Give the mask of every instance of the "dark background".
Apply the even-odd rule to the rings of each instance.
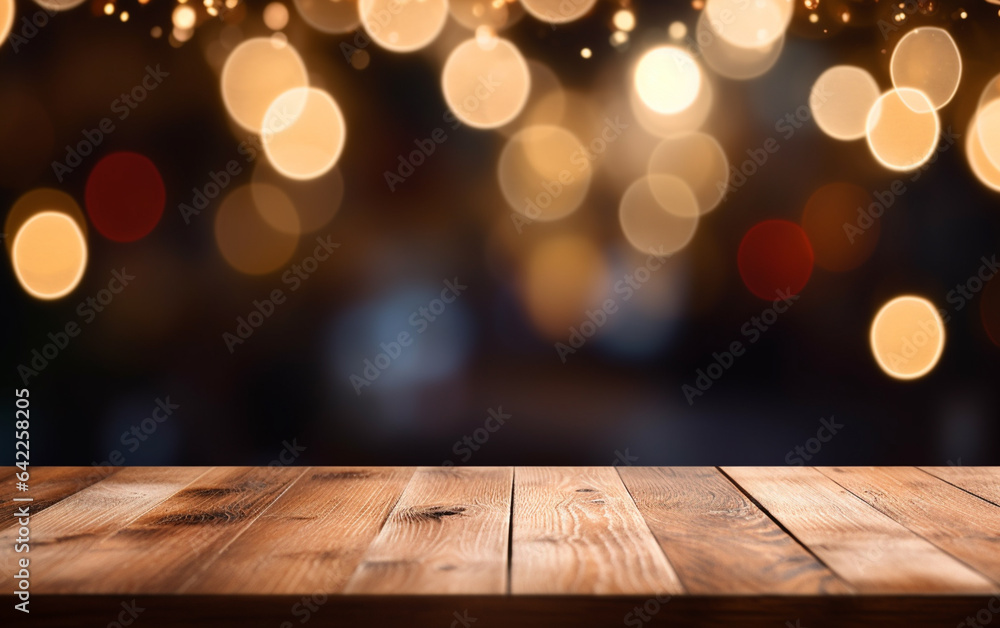
[[[354,36],[324,35],[307,27],[290,3],[291,22],[285,30],[317,81],[336,97],[348,123],[348,140],[338,166],[346,193],[333,222],[318,231],[342,247],[232,356],[220,337],[280,282],[281,272],[250,278],[227,267],[214,245],[211,221],[219,199],[187,226],[176,208],[236,154],[246,135],[229,122],[208,51],[224,24],[209,19],[179,49],[149,35],[154,24],[168,30],[173,4],[120,4],[132,14],[128,23],[100,14],[101,2],[57,15],[15,54],[8,40],[0,51],[0,207],[35,187],[58,187],[82,203],[87,173],[103,154],[124,149],[146,154],[158,165],[167,187],[166,209],[157,229],[140,241],[120,245],[89,230],[90,260],[85,277],[73,294],[52,303],[28,298],[9,269],[0,274],[6,296],[4,358],[11,384],[2,415],[11,427],[18,366],[76,315],[77,304],[106,285],[112,269],[125,267],[137,279],[30,383],[32,464],[89,465],[121,450],[125,464],[268,464],[292,441],[301,449],[294,464],[610,464],[626,454],[632,464],[785,464],[788,452],[815,436],[823,416],[845,426],[809,462],[819,464],[997,464],[999,350],[983,329],[978,298],[950,316],[944,355],[934,372],[913,382],[896,381],[881,373],[868,348],[869,325],[880,304],[901,293],[918,293],[947,308],[945,295],[1000,249],[997,195],[977,182],[967,167],[962,139],[923,173],[884,215],[876,253],[859,269],[837,274],[816,267],[798,302],[691,407],[680,390],[741,334],[740,327],[768,305],[745,289],[736,266],[736,250],[746,229],[769,217],[798,221],[808,195],[826,182],[849,181],[871,191],[885,190],[898,175],[878,166],[864,142],[834,142],[809,121],[750,180],[703,220],[692,243],[649,281],[655,316],[630,303],[565,365],[526,313],[520,290],[523,252],[549,236],[583,234],[601,247],[612,277],[619,278],[642,262],[625,244],[616,216],[619,194],[640,172],[597,176],[581,209],[564,221],[532,225],[518,237],[496,182],[495,163],[506,138],[500,133],[461,128],[393,193],[382,178],[402,154],[442,124],[441,57],[433,50],[400,56],[368,45],[371,63],[361,71],[347,64],[339,46]],[[900,36],[915,25],[941,25],[954,34],[966,67],[956,99],[940,112],[942,125],[964,136],[983,85],[1000,70],[998,7],[984,2],[926,2],[884,39],[876,20],[892,21],[893,4],[821,1],[822,24],[810,25],[799,10],[777,65],[761,78],[743,83],[714,77],[715,105],[704,130],[717,136],[732,164],[773,136],[775,121],[807,102],[813,80],[829,66],[845,62],[866,67],[886,90],[889,56]],[[502,34],[555,71],[565,88],[585,93],[597,112],[635,122],[622,96],[629,86],[629,68],[644,48],[667,40],[667,25],[681,19],[692,33],[697,12],[685,2],[636,2],[637,26],[628,45],[617,49],[607,41],[615,5],[602,0],[587,19],[554,28],[525,17]],[[61,185],[49,165],[108,114],[110,102],[158,62],[171,76]],[[469,288],[374,384],[356,395],[349,378],[401,331],[414,331],[406,319],[455,276]],[[133,452],[119,437],[167,398],[181,407]],[[512,416],[468,461],[453,451],[454,444],[483,426],[491,407]],[[250,2],[240,27],[245,36],[266,34],[260,3]],[[647,151],[657,143],[635,124],[616,151]],[[13,461],[12,428],[0,432],[2,459]],[[469,34],[450,22],[441,38],[458,41]],[[298,261],[312,251],[307,234],[291,260]],[[850,25],[837,25],[838,5],[853,12]],[[39,8],[21,0],[17,20]],[[579,56],[584,45],[595,51],[588,61]]]

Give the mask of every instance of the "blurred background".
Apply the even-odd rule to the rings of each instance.
[[[1000,66],[1000,6],[987,2],[798,0],[768,17],[748,3],[614,1],[393,3],[316,0],[223,2],[20,0],[0,12],[10,27],[0,53],[0,204],[5,210],[5,361],[12,388],[30,389],[32,464],[602,465],[619,464],[999,464],[1000,282],[990,283],[999,246],[1000,133],[990,93]],[[930,341],[916,339],[917,367],[886,361],[871,330],[879,308],[900,295],[919,295],[940,312]],[[870,116],[877,94],[899,97],[907,80],[916,81],[925,106]],[[826,90],[814,90],[823,72],[843,64],[863,70]],[[64,290],[44,284],[53,254],[71,266]],[[933,37],[915,44],[894,69],[893,55],[905,35],[924,26]],[[13,464],[13,432],[0,433],[4,464]],[[297,121],[282,122],[281,97]],[[12,426],[13,395],[2,413]]]

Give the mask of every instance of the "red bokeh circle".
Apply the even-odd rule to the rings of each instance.
[[[85,198],[87,213],[96,230],[109,239],[120,242],[136,241],[150,233],[162,216],[165,205],[165,188],[161,175],[153,162],[144,156],[133,152],[118,152],[106,156],[98,162],[91,172],[86,183]]]
[[[814,256],[811,244],[804,230],[797,224],[783,220],[766,220],[752,227],[744,236],[738,249],[738,265],[740,274],[747,288],[755,295],[766,300],[780,299],[780,294],[798,294],[807,283],[813,270]]]

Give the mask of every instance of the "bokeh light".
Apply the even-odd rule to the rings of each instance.
[[[214,229],[215,238],[220,254],[231,267],[244,274],[257,275],[273,272],[289,261],[297,246],[298,216],[292,201],[278,188],[271,186],[264,191],[264,184],[251,184],[236,188],[223,199],[215,216]],[[257,205],[251,185],[257,186],[256,195],[267,200],[267,204]],[[281,225],[283,229],[276,229],[273,225]]]
[[[629,10],[623,9],[616,12],[613,17],[612,22],[615,28],[619,30],[628,32],[633,30],[636,25],[635,15]]]
[[[57,299],[70,293],[79,283],[85,271],[88,257],[86,239],[77,222],[69,215],[54,211],[44,211],[36,214],[23,223],[15,234],[11,250],[11,261],[16,276],[23,289],[33,297],[45,300]]]
[[[635,69],[634,80],[635,89],[643,102],[657,114],[676,114],[690,107],[698,95],[702,81],[701,72],[697,64],[688,52],[676,47],[666,46],[651,50],[642,56]]]
[[[227,110],[236,122],[247,130],[257,133],[261,130],[267,110],[277,98],[290,90],[306,87],[309,83],[305,65],[296,50],[289,44],[276,41],[266,37],[258,37],[246,40],[234,49],[224,64],[221,77],[221,85],[223,100]]]
[[[165,206],[166,194],[164,183],[158,169],[152,161],[143,155],[131,152],[117,152],[102,158],[89,174],[85,190],[85,204],[88,216],[95,229],[105,237],[118,242],[129,242],[137,240],[149,234],[160,220]]]
[[[975,116],[975,122],[974,131],[977,136],[984,155],[994,167],[1000,167],[1000,100],[994,100],[980,109]]]
[[[272,2],[265,6],[263,13],[263,21],[268,28],[275,31],[279,31],[283,29],[287,26],[289,19],[289,12],[287,6],[280,2]]]
[[[667,138],[680,133],[695,131],[702,127],[711,112],[714,98],[712,86],[705,76],[702,76],[696,98],[690,106],[676,114],[664,114],[656,112],[643,101],[636,89],[628,90],[628,100],[631,111],[644,130],[652,135],[663,138]]]
[[[4,234],[16,234],[27,220],[39,213],[45,211],[55,211],[68,216],[74,220],[85,237],[88,231],[86,217],[76,201],[68,194],[62,191],[50,188],[39,188],[30,191],[19,197],[11,207],[4,222]],[[5,242],[6,248],[9,254],[13,243],[13,237],[6,237]]]
[[[816,264],[824,269],[837,272],[852,270],[865,262],[873,253],[877,245],[880,232],[880,222],[875,220],[865,229],[845,230],[845,226],[856,226],[860,213],[869,211],[872,200],[871,195],[860,187],[852,183],[834,182],[821,187],[809,197],[804,209],[801,224],[812,246]]]
[[[553,24],[561,24],[577,20],[589,13],[595,4],[597,0],[520,0],[527,12],[539,20]]]
[[[197,17],[196,11],[190,6],[186,4],[181,4],[176,6],[172,14],[172,21],[174,28],[186,31],[191,29],[195,26]]]
[[[814,256],[811,244],[804,230],[797,224],[784,220],[766,220],[755,225],[744,235],[738,250],[737,259],[739,271],[744,283],[752,293],[762,299],[770,301],[799,293],[806,285],[812,273]]]
[[[653,174],[643,177],[632,183],[622,196],[619,207],[619,222],[627,240],[638,252],[662,256],[671,255],[681,250],[693,239],[698,225],[699,205],[694,193],[685,181],[674,175]]]
[[[313,232],[329,224],[340,208],[345,192],[344,178],[339,168],[335,168],[321,176],[310,180],[289,181],[286,177],[277,171],[265,160],[259,160],[253,171],[251,188],[259,210],[262,203],[268,202],[269,194],[258,194],[258,190],[266,190],[270,187],[281,189],[292,202],[297,211],[299,219],[298,229],[303,233]],[[264,188],[257,185],[264,184]]]
[[[995,191],[1000,192],[1000,170],[989,158],[983,148],[982,140],[979,131],[979,114],[977,113],[970,122],[969,129],[965,136],[965,147],[967,160],[973,173],[980,182]]]
[[[920,27],[909,32],[901,38],[892,55],[890,69],[894,88],[910,88],[923,94],[926,98],[912,96],[906,91],[899,92],[907,106],[919,113],[926,112],[927,108],[939,109],[950,102],[957,90],[962,74],[962,59],[956,43],[947,31],[936,27]]]
[[[59,11],[65,11],[78,7],[86,1],[84,0],[34,0],[36,4],[47,10],[58,12]]]
[[[696,39],[701,56],[707,66],[721,76],[736,80],[747,80],[761,76],[773,67],[781,55],[785,40],[783,35],[772,43],[754,48],[745,48],[734,45],[723,38],[712,28],[711,21],[703,11],[696,25]],[[676,39],[683,39],[683,34]]]
[[[470,30],[475,30],[481,26],[487,26],[497,32],[509,24],[512,5],[505,1],[487,0],[449,0],[448,4],[450,13],[457,23]]]
[[[907,171],[919,167],[931,157],[937,145],[940,128],[939,120],[936,112],[922,93],[910,88],[897,88],[881,95],[869,113],[866,124],[866,133],[869,146],[876,159],[887,168],[898,171]],[[922,99],[926,106],[914,108],[907,104]]]
[[[441,33],[448,16],[448,0],[359,0],[360,17],[365,30],[376,44],[390,51],[402,53],[416,51],[429,45]]]
[[[944,349],[945,333],[943,320],[932,303],[920,296],[906,295],[891,300],[878,311],[871,326],[870,339],[872,352],[880,368],[891,377],[904,380],[920,378],[931,371],[938,362]]]
[[[698,203],[700,213],[704,214],[715,208],[724,197],[727,187],[729,175],[729,163],[721,146],[714,137],[700,132],[681,134],[661,141],[654,150],[649,159],[648,170],[649,175],[659,174],[674,175],[685,181],[694,193]]]
[[[343,34],[355,30],[360,24],[360,17],[357,0],[293,0],[297,10],[304,21],[321,32],[329,34]]]
[[[881,94],[874,78],[865,70],[855,66],[841,65],[832,67],[821,74],[813,85],[809,101],[810,109],[819,128],[830,137],[840,140],[853,140],[862,138],[866,134],[868,115]]]
[[[561,234],[547,239],[536,245],[529,254],[525,264],[523,284],[523,296],[528,314],[536,328],[545,336],[551,339],[564,339],[569,328],[580,323],[582,312],[599,305],[609,282],[609,275],[606,263],[600,249],[590,240],[582,236],[569,234]]]
[[[771,45],[784,35],[794,13],[794,7],[791,0],[706,0],[704,10],[705,14],[711,22],[713,29],[724,39],[731,44],[742,48],[753,49]]]
[[[12,28],[16,12],[16,8],[14,0],[0,0],[0,44],[4,43]]]
[[[526,105],[531,86],[531,78],[528,66],[517,47],[507,40],[494,37],[484,43],[475,38],[467,40],[458,46],[449,56],[442,71],[442,89],[446,103],[458,119],[472,127],[484,129],[500,127],[514,119]]]
[[[588,191],[592,174],[592,166],[584,147],[575,135],[563,128],[550,125],[536,125],[521,130],[508,141],[501,153],[498,165],[498,178],[501,190],[510,207],[532,220],[549,221],[565,217],[575,211],[581,204]]]
[[[346,125],[339,106],[329,94],[317,88],[308,87],[289,90],[278,97],[267,110],[262,125],[261,139],[267,159],[277,171],[291,179],[306,180],[321,176],[333,168],[342,153],[346,138]]]

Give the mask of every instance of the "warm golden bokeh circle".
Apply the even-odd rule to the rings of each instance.
[[[360,24],[360,17],[357,0],[293,0],[296,8],[301,17],[311,26],[324,33],[331,34],[341,34],[348,33],[356,29]]]
[[[671,175],[654,174],[639,178],[624,192],[619,205],[619,222],[627,241],[638,251],[645,254],[670,255],[682,250],[693,238],[698,224],[699,208],[695,194],[681,178]]]
[[[16,276],[23,289],[33,297],[44,300],[58,299],[70,293],[79,283],[85,271],[88,257],[88,249],[84,233],[76,221],[69,215],[56,211],[41,211],[22,223],[16,233],[11,248],[11,261]]]
[[[525,106],[531,87],[531,75],[527,64],[517,47],[505,39],[493,38],[485,43],[473,38],[462,43],[450,54],[443,68],[441,84],[445,100],[451,110],[459,120],[472,127],[484,129],[498,128],[512,121]]]
[[[771,45],[784,35],[794,13],[794,6],[791,0],[705,0],[704,12],[712,27],[721,37],[734,46],[749,49],[757,49]]]
[[[681,134],[661,141],[654,150],[649,159],[648,170],[649,175],[661,174],[674,175],[684,180],[695,194],[701,215],[711,211],[720,203],[726,192],[729,175],[729,163],[719,142],[713,136],[700,132]]]
[[[43,211],[54,211],[67,215],[75,221],[82,234],[86,237],[88,230],[87,220],[78,203],[68,194],[62,191],[50,188],[38,188],[25,193],[17,199],[11,207],[4,222],[4,234],[15,234],[28,219]],[[5,242],[8,253],[10,253],[14,238],[8,237]]]
[[[956,43],[947,31],[936,27],[920,27],[909,32],[901,38],[893,52],[890,65],[890,71],[894,88],[910,88],[920,92],[927,98],[910,97],[907,92],[900,92],[907,106],[918,112],[924,112],[927,108],[940,109],[951,101],[956,92],[962,76],[962,59]]]
[[[646,52],[640,59],[635,68],[634,81],[635,90],[644,104],[657,114],[672,115],[677,114],[687,109],[695,102],[701,87],[702,78],[700,69],[691,54],[680,48],[671,46],[662,46]]]
[[[819,128],[832,138],[840,140],[853,140],[865,137],[869,113],[880,96],[878,85],[869,72],[856,66],[841,65],[830,68],[818,77],[811,91],[809,103],[812,114]]]
[[[940,123],[936,112],[921,92],[908,88],[900,88],[891,90],[880,96],[869,113],[866,124],[866,133],[869,146],[873,154],[882,165],[892,170],[903,171],[913,170],[926,162],[933,154],[938,143]],[[909,103],[919,101],[926,103],[924,107],[912,108]]]
[[[295,250],[299,239],[297,233],[288,233],[290,225],[299,224],[296,210],[290,199],[276,187],[264,193],[269,203],[263,213],[258,207],[250,184],[235,189],[224,198],[215,216],[214,233],[217,246],[221,255],[232,268],[245,274],[258,275],[273,272],[288,262]],[[275,224],[285,226],[282,230],[274,228]],[[256,192],[261,196],[261,189]]]
[[[278,42],[266,37],[247,39],[232,51],[224,64],[221,77],[221,87],[223,100],[227,110],[236,122],[249,131],[259,134],[264,121],[264,116],[275,99],[292,89],[307,87],[309,82],[306,68],[300,56],[290,44]]]
[[[893,299],[884,305],[876,315],[871,326],[870,341],[872,352],[880,368],[891,377],[904,380],[920,378],[930,372],[938,362],[943,352],[945,340],[944,323],[934,305],[922,297],[906,295]]]
[[[525,128],[513,136],[507,143],[501,153],[498,165],[498,178],[501,190],[510,207],[532,220],[547,221],[556,220],[572,213],[580,206],[588,191],[592,174],[592,167],[584,147],[576,136],[563,128],[550,125],[538,125]]]
[[[589,13],[596,3],[596,0],[520,0],[527,12],[539,20],[553,24],[562,24],[577,20]]]
[[[294,88],[280,95],[267,110],[262,125],[261,138],[265,153],[270,163],[278,172],[292,179],[307,180],[321,176],[333,168],[342,153],[346,138],[346,125],[339,106],[329,94],[318,88]]]
[[[395,52],[403,53],[415,51],[425,47],[435,40],[442,30],[448,17],[448,0],[359,0],[358,8],[361,22],[371,39],[382,48]]]

